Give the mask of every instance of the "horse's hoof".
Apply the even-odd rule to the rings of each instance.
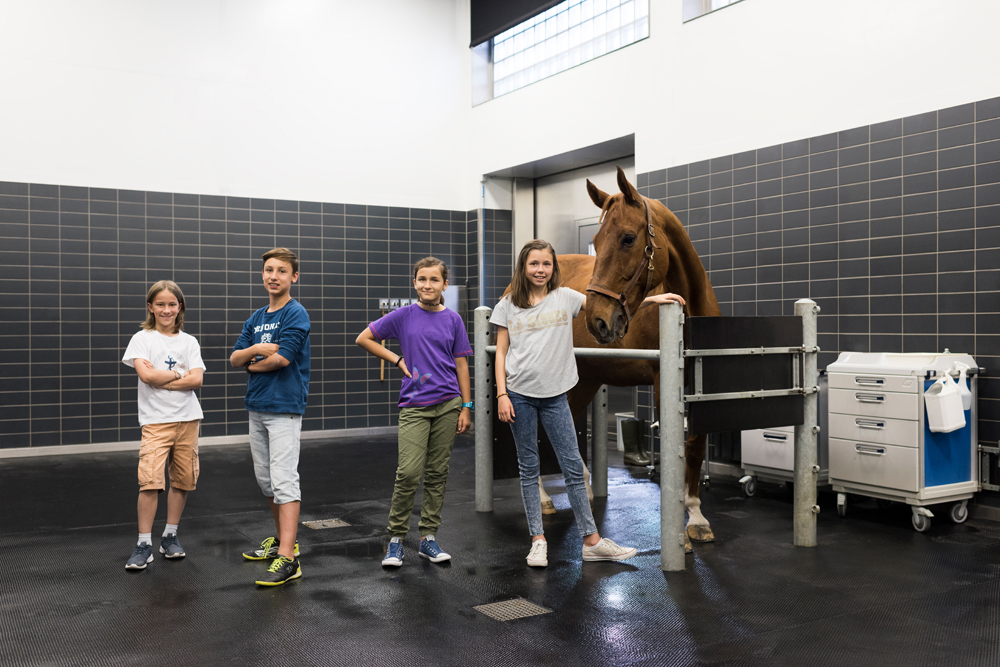
[[[691,541],[685,532],[685,541],[684,546],[685,554],[693,553],[693,549]]]
[[[713,542],[715,539],[714,534],[709,526],[701,525],[687,525],[686,533],[691,540],[702,542]]]
[[[541,512],[545,515],[549,515],[556,514],[556,509],[552,501],[545,501],[541,503]]]

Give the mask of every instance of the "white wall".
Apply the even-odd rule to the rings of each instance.
[[[0,180],[433,208],[468,208],[469,190],[464,187],[466,126],[469,110],[468,43],[455,35],[468,32],[468,9],[465,0],[399,0],[372,2],[305,0],[35,0],[0,0]]]
[[[990,0],[747,0],[682,25],[680,0],[650,0],[650,38],[472,109],[472,172],[488,173],[635,132],[636,172],[644,172],[988,98],[1000,96],[1000,68],[996,67],[995,30],[1000,23],[1000,2]]]
[[[1000,69],[995,67],[994,28],[1000,24],[1000,3],[993,0],[748,0],[682,25],[680,0],[651,0],[649,39],[476,107],[471,106],[468,0],[174,0],[0,0],[0,180],[468,210],[480,206],[482,175],[634,133],[638,173],[1000,95]],[[487,183],[486,206],[510,207],[510,187]]]

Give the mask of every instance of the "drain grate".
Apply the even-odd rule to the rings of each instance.
[[[475,606],[474,609],[498,621],[507,621],[550,613],[552,610],[542,607],[522,598]]]
[[[308,521],[302,522],[303,525],[316,530],[333,528],[346,527],[350,525],[342,520],[334,518],[335,519],[331,519]]]

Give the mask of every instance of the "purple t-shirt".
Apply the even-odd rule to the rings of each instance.
[[[461,395],[456,370],[455,358],[468,356],[473,353],[461,316],[447,309],[435,312],[426,311],[416,304],[394,310],[368,326],[378,340],[397,338],[411,378],[403,377],[398,407],[418,407],[438,404]]]

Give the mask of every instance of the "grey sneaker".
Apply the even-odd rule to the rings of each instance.
[[[544,540],[533,541],[530,551],[526,559],[528,565],[534,567],[547,567],[547,542]]]
[[[161,538],[160,552],[165,558],[170,559],[183,558],[186,554],[179,542],[176,534],[169,534]]]
[[[137,545],[127,562],[125,568],[131,570],[144,570],[147,566],[147,564],[153,561],[152,547],[144,542]]]
[[[597,544],[591,547],[584,545],[582,549],[582,556],[584,561],[619,561],[629,559],[637,554],[637,550],[634,548],[620,546],[608,538],[602,538]]]

